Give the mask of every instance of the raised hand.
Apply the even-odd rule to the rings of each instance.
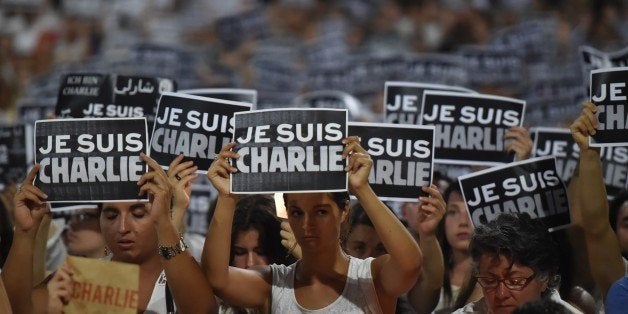
[[[357,136],[351,136],[346,138],[342,141],[345,146],[342,156],[349,159],[349,163],[345,170],[349,173],[349,189],[352,193],[358,189],[368,185],[368,177],[372,168],[373,162],[370,156],[360,144],[360,138]]]
[[[288,221],[281,221],[281,229],[280,234],[282,238],[281,243],[288,251],[288,254],[293,256],[298,259],[302,258],[302,253],[301,248],[297,242],[293,232]]]
[[[515,152],[516,160],[524,160],[530,157],[532,150],[533,142],[527,129],[517,126],[513,126],[506,130],[504,136],[505,142],[505,150],[508,152]]]
[[[65,264],[59,267],[52,279],[47,285],[48,297],[48,313],[63,313],[63,307],[68,304],[72,297],[74,285],[73,284],[73,279],[74,271],[67,265]]]
[[[171,223],[170,209],[172,194],[172,188],[168,180],[168,177],[166,173],[156,161],[142,152],[140,156],[144,162],[146,162],[149,167],[149,171],[140,177],[137,184],[140,186],[140,190],[139,195],[145,195],[147,192],[151,203],[150,210],[150,216],[156,224],[167,222]]]
[[[584,102],[582,105],[583,109],[580,116],[571,124],[570,128],[573,138],[578,145],[581,152],[589,149],[589,144],[588,137],[595,134],[596,130],[599,126],[599,122],[596,115],[597,107],[593,103],[589,102]]]
[[[198,175],[196,172],[197,168],[192,161],[183,162],[183,155],[178,155],[170,164],[167,173],[169,183],[172,188],[173,194],[172,211],[173,209],[173,221],[179,230],[182,231],[183,223],[183,219],[190,202],[190,196],[192,188],[192,182]]]
[[[49,197],[32,184],[40,168],[39,164],[36,164],[30,171],[18,189],[13,199],[14,213],[14,223],[16,230],[27,234],[34,237],[44,216],[45,215],[51,213],[45,201]]]
[[[224,146],[218,154],[208,170],[207,176],[221,196],[225,196],[230,195],[230,174],[237,172],[237,169],[229,164],[228,159],[235,159],[240,158],[238,154],[232,151],[232,149],[236,144],[233,142]]]
[[[418,211],[417,221],[414,225],[417,230],[414,230],[421,236],[427,235],[430,236],[435,235],[438,225],[444,216],[445,212],[446,204],[440,192],[436,186],[432,184],[433,185],[422,187],[423,191],[429,194],[430,197],[419,197],[420,205]]]

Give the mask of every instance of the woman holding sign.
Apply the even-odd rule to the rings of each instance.
[[[262,307],[268,300],[272,312],[283,313],[306,312],[304,311],[388,313],[394,312],[397,297],[409,290],[416,281],[422,267],[422,254],[417,244],[405,228],[377,197],[368,184],[368,176],[372,166],[372,160],[360,144],[357,137],[350,137],[343,140],[344,147],[343,156],[348,158],[349,187],[371,219],[388,253],[378,257],[364,260],[348,256],[341,248],[339,239],[341,223],[348,217],[348,193],[306,193],[284,194],[289,223],[302,250],[302,259],[289,266],[274,265],[245,269],[229,267],[229,242],[223,240],[229,237],[237,197],[230,193],[230,173],[237,171],[226,160],[240,157],[232,150],[235,143],[225,145],[208,171],[208,176],[219,192],[216,209],[207,236],[203,257],[203,266],[206,274],[217,295],[230,304],[245,307]]]

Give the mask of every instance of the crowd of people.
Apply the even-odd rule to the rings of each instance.
[[[235,195],[230,192],[229,174],[237,170],[229,162],[238,159],[231,143],[223,147],[204,178],[199,178],[196,165],[178,156],[165,171],[149,156],[141,155],[149,170],[139,181],[140,190],[150,196],[150,202],[110,202],[83,205],[52,222],[45,194],[32,184],[39,167],[34,165],[20,184],[6,183],[0,197],[0,313],[62,313],[72,298],[74,269],[64,261],[66,254],[139,265],[138,311],[146,313],[259,313],[335,313],[340,312],[405,313],[623,313],[627,307],[628,194],[625,190],[608,199],[598,150],[587,145],[596,128],[595,106],[584,101],[583,75],[578,64],[578,45],[588,45],[604,51],[617,51],[628,45],[628,6],[620,0],[585,1],[506,0],[502,1],[421,0],[265,1],[156,0],[142,1],[0,0],[0,123],[23,123],[19,108],[35,101],[54,108],[60,72],[106,72],[174,78],[179,89],[214,87],[252,88],[258,91],[258,108],[298,105],[293,102],[298,95],[314,90],[335,89],[354,95],[360,104],[350,117],[362,121],[380,121],[385,80],[419,81],[464,86],[479,92],[528,99],[526,127],[513,127],[505,133],[506,147],[519,161],[531,157],[532,143],[527,126],[569,126],[580,151],[579,163],[568,189],[571,226],[551,232],[539,221],[524,215],[503,214],[486,225],[474,226],[456,178],[465,169],[441,167],[416,202],[383,203],[367,183],[373,162],[357,136],[345,137],[343,157],[347,159],[348,192],[283,194],[286,218],[279,218],[275,199],[269,195]],[[524,45],[508,52],[521,60],[517,83],[473,80],[474,70],[463,62],[459,64],[464,75],[439,78],[407,70],[405,61],[436,55],[459,58],[470,45],[481,47],[509,46],[498,40],[501,33],[531,20],[550,21],[548,31],[539,37],[544,49]],[[217,195],[208,209],[206,235],[185,232],[193,182],[208,180]],[[131,50],[146,46],[186,53],[165,63],[148,64],[150,58],[128,60]],[[538,87],[551,73],[565,76],[561,91],[575,90],[551,105],[542,103],[563,93],[542,94]],[[401,58],[405,64],[390,71],[383,66]],[[379,64],[379,71],[368,72],[368,62]]]

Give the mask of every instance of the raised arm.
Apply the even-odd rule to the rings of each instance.
[[[14,313],[33,313],[33,303],[31,299],[33,292],[33,264],[36,234],[44,216],[50,212],[45,201],[47,197],[43,192],[32,184],[39,169],[39,165],[35,165],[30,171],[15,195],[13,200],[14,206],[14,221],[15,227],[12,245],[1,275]]]
[[[417,313],[431,313],[438,304],[444,277],[444,261],[442,252],[436,236],[436,230],[445,213],[445,202],[441,194],[435,184],[428,187],[422,187],[423,191],[429,194],[430,197],[419,197],[421,204],[419,208],[419,214],[416,223],[411,224],[415,230],[419,235],[419,245],[424,256],[422,272],[416,283],[410,290],[407,295],[408,300]]]
[[[213,293],[209,284],[203,275],[201,268],[188,251],[184,251],[172,256],[161,256],[161,260],[174,301],[181,313],[212,313],[217,311],[217,307]],[[141,194],[148,193],[151,201],[150,215],[154,223],[158,238],[159,246],[172,247],[178,245],[181,240],[179,234],[170,217],[170,209],[172,194],[172,187],[169,182],[167,174],[156,161],[142,153],[141,158],[149,165],[150,171],[143,175],[138,182]]]
[[[419,275],[423,260],[421,251],[418,245],[411,235],[395,215],[381,202],[368,183],[368,178],[373,162],[369,155],[360,145],[358,137],[353,136],[343,140],[345,148],[342,154],[350,160],[347,170],[349,174],[349,187],[351,192],[358,200],[371,220],[388,253],[379,257],[373,262],[372,271],[376,288],[389,296],[396,297],[408,291],[415,283]]]
[[[626,273],[617,239],[609,223],[609,210],[599,151],[588,146],[588,137],[594,134],[599,123],[595,115],[596,105],[587,102],[583,104],[583,109],[581,115],[570,127],[573,137],[580,149],[580,157],[576,182],[578,185],[575,190],[580,191],[577,203],[576,210],[580,210],[580,218],[583,224],[583,229],[585,236],[586,248],[593,278],[605,296],[611,285]]]
[[[237,200],[236,196],[230,193],[230,174],[236,172],[236,168],[229,164],[228,159],[235,159],[239,157],[235,152],[231,151],[235,144],[231,143],[222,148],[216,159],[209,168],[207,175],[213,185],[219,193],[214,213],[209,228],[203,250],[202,263],[205,274],[217,296],[231,305],[240,307],[253,308],[264,306],[271,293],[271,280],[269,268],[254,270],[241,269],[229,266],[230,247],[232,224]]]
[[[198,176],[195,171],[199,168],[191,161],[183,162],[183,155],[178,155],[171,163],[167,172],[168,179],[170,184],[173,188],[172,213],[172,220],[177,229],[180,233],[185,233],[185,214],[190,203],[190,198],[192,186],[192,181]]]

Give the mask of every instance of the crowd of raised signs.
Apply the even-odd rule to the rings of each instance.
[[[193,255],[199,260],[218,192],[205,175],[223,147],[232,141],[240,158],[232,162],[238,173],[231,175],[231,193],[249,194],[348,190],[344,139],[355,136],[373,163],[368,181],[377,196],[384,201],[415,236],[421,234],[415,224],[418,197],[428,195],[420,188],[434,182],[448,203],[455,185],[470,225],[481,226],[497,219],[500,213],[521,213],[541,221],[574,259],[562,261],[560,295],[583,312],[601,312],[610,282],[599,283],[600,274],[574,279],[570,275],[597,260],[569,251],[567,239],[576,237],[569,224],[587,229],[580,216],[574,218],[571,186],[578,186],[582,144],[574,133],[591,135],[590,147],[599,147],[599,177],[610,202],[624,199],[628,183],[628,118],[625,110],[628,78],[628,4],[623,1],[462,0],[351,0],[331,1],[297,0],[254,1],[168,0],[0,0],[0,179],[3,207],[12,208],[13,195],[34,163],[41,165],[34,185],[46,194],[53,214],[45,262],[46,272],[55,272],[75,250],[61,245],[72,222],[87,222],[99,202],[137,200],[138,182],[149,169],[141,152],[166,169],[180,169],[172,160],[193,162],[199,175],[186,189],[188,204],[180,221]],[[487,283],[464,277],[453,270],[458,264],[443,232],[441,240],[446,287],[433,304],[416,303],[412,291],[402,298],[411,304],[398,303],[397,312],[454,311],[459,290],[468,302]],[[628,239],[621,239],[622,215],[628,215],[627,203],[620,201],[618,210],[611,207],[610,222],[625,257],[628,251]],[[2,264],[9,253],[12,217],[3,209],[1,221]],[[570,131],[568,126],[592,112],[583,102],[594,103],[597,132],[587,133],[584,120]],[[586,240],[600,235],[584,232]],[[455,212],[447,205],[446,217]],[[583,292],[574,296],[576,286]]]

